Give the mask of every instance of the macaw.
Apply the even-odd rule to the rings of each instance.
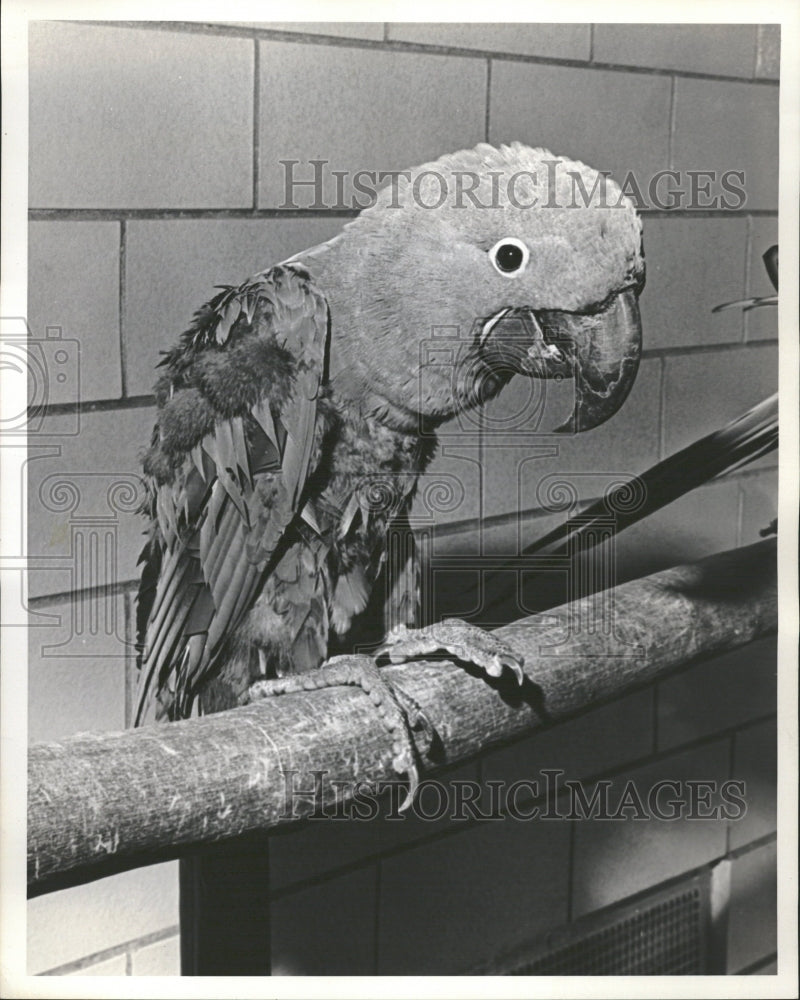
[[[386,562],[387,535],[407,514],[417,483],[435,453],[435,429],[456,414],[498,394],[514,374],[574,380],[575,409],[559,430],[582,433],[606,421],[622,405],[634,383],[642,349],[638,299],[645,277],[640,218],[616,184],[586,165],[517,143],[496,148],[484,143],[402,173],[333,239],[264,270],[237,287],[225,287],[198,311],[177,345],[165,355],[156,389],[157,421],[144,461],[149,525],[138,602],[140,673],[137,725],[155,701],[157,717],[185,718],[196,702],[207,713],[265,696],[334,684],[357,684],[369,694],[392,733],[395,768],[416,785],[417,774],[408,727],[415,706],[383,681],[372,657],[329,654],[350,643]],[[498,640],[479,627],[452,620],[415,630],[417,596],[413,551],[406,566],[384,582],[388,619],[402,623],[387,636],[386,652],[393,663],[440,650],[497,676],[509,669],[522,681],[524,665]],[[425,363],[424,352],[443,327],[458,337],[458,357],[445,364]]]

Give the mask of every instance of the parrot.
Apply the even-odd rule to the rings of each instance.
[[[328,686],[355,685],[371,697],[392,739],[394,770],[407,776],[410,801],[419,776],[409,726],[420,724],[418,705],[380,676],[379,657],[398,663],[439,651],[491,675],[525,678],[522,661],[490,632],[455,618],[418,628],[419,577],[413,544],[399,567],[387,561],[387,539],[407,518],[417,484],[435,454],[437,427],[496,396],[515,374],[541,379],[572,379],[575,405],[558,432],[584,433],[608,420],[625,401],[637,376],[642,340],[638,300],[646,281],[641,222],[636,208],[609,176],[581,163],[515,142],[460,150],[396,175],[334,238],[264,269],[237,286],[220,286],[162,360],[155,390],[158,417],[143,459],[147,526],[137,607],[139,685],[135,721],[172,720],[231,708],[264,697]],[[386,620],[397,622],[375,655],[346,652],[370,602],[378,593]],[[426,354],[440,330],[455,331],[455,356],[434,364]]]

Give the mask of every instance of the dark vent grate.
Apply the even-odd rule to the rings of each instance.
[[[489,964],[473,971],[481,974],[519,976],[542,975],[682,975],[709,973],[709,943],[710,917],[708,880],[702,876],[695,876],[671,888],[660,890],[578,920],[548,933],[543,939],[518,947],[498,957]]]
[[[507,975],[658,975],[702,974],[703,966],[700,893],[696,889],[655,906],[651,909],[619,922],[580,941],[508,971]]]

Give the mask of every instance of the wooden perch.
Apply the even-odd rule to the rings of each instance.
[[[324,801],[332,802],[334,781],[393,779],[390,741],[371,702],[356,688],[334,688],[281,697],[207,717],[119,733],[75,736],[60,742],[34,745],[29,750],[29,884],[32,895],[188,850],[192,846],[288,823],[284,771],[294,772],[295,788],[314,788],[313,771],[325,771]],[[645,683],[698,657],[739,646],[777,630],[776,548],[774,539],[648,576],[560,608],[524,619],[497,631],[524,657],[528,679],[520,692],[513,683],[492,684],[449,662],[420,662],[386,669],[386,675],[419,703],[439,736],[425,760],[425,774],[439,765],[457,762]],[[295,802],[297,814],[312,811],[311,799]]]

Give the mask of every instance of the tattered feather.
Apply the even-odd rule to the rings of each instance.
[[[195,441],[180,425],[173,426],[167,463],[175,470],[172,480],[153,484],[153,514],[158,528],[149,545],[140,598],[141,676],[136,718],[139,723],[153,695],[158,694],[159,714],[184,715],[225,641],[255,600],[277,545],[300,510],[316,434],[319,394],[324,375],[328,328],[327,306],[301,267],[289,264],[264,272],[238,288],[226,287],[196,314],[179,347],[165,356],[170,390],[159,394],[165,408],[171,396],[200,388],[208,401],[223,400],[228,413],[217,415],[212,432]],[[252,386],[242,403],[225,391],[226,368],[220,353],[212,368],[203,362],[207,352],[231,352],[231,360],[245,337],[253,338]],[[237,359],[236,386],[241,386],[242,362]],[[153,457],[153,468],[164,468],[164,459]],[[274,356],[277,368],[262,367]],[[160,419],[171,419],[166,409],[161,409]],[[153,448],[166,436],[159,434]]]
[[[328,613],[329,595],[326,590],[327,578],[322,570],[327,554],[327,546],[321,538],[316,537],[293,544],[286,550],[275,569],[273,578],[268,582],[270,604],[283,621],[282,636],[282,647],[275,671],[279,676],[292,672],[304,672],[316,668],[327,654],[330,623]]]
[[[344,511],[340,524],[338,534],[340,538],[345,538],[348,534],[356,516],[360,511],[360,507],[358,493],[354,492],[350,498]]]
[[[339,576],[334,589],[331,618],[331,624],[337,633],[344,634],[349,627],[353,617],[363,611],[367,604],[371,588],[371,581],[367,580],[365,567],[356,563],[349,571]]]
[[[421,624],[421,572],[420,557],[415,536],[408,519],[408,505],[394,520],[388,533],[385,563],[386,567],[386,597],[384,603],[384,623],[387,632],[398,625],[412,626]]]

